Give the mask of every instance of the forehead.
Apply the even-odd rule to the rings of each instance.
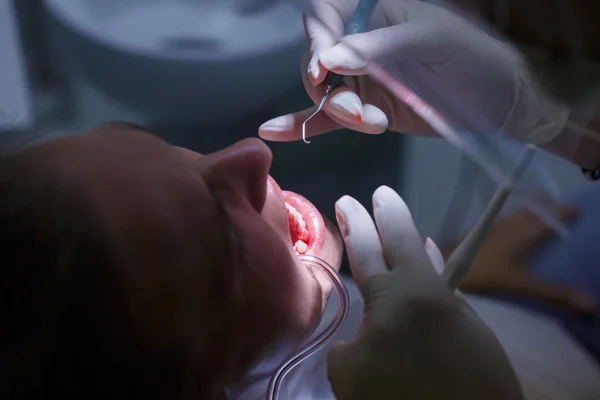
[[[70,152],[72,156],[78,154],[83,155],[87,161],[86,165],[99,165],[105,168],[114,166],[118,163],[145,164],[144,156],[158,157],[163,162],[169,160],[174,161],[180,159],[176,150],[162,139],[147,132],[144,128],[131,124],[118,122],[104,123],[85,133],[68,137],[56,142],[55,151],[61,153]]]
[[[126,124],[114,123],[103,125],[89,132],[54,142],[45,150],[61,168],[61,177],[79,187],[113,230],[122,233],[127,232],[127,238],[143,237],[145,241],[160,241],[163,248],[175,240],[165,241],[166,237],[176,237],[181,247],[193,238],[185,236],[195,235],[197,241],[201,226],[209,226],[216,234],[223,222],[219,204],[213,196],[203,177],[203,159],[183,152],[171,146],[159,138]]]
[[[63,164],[68,163],[67,169],[80,172],[88,182],[101,181],[108,183],[131,179],[141,182],[148,181],[151,176],[155,178],[162,176],[192,176],[201,174],[202,164],[198,158],[192,158],[178,149],[171,146],[160,138],[145,131],[140,127],[124,123],[107,123],[85,133],[58,140],[50,143],[46,151],[54,161]]]

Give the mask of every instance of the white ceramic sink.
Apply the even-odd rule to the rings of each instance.
[[[154,120],[177,119],[203,122],[242,117],[263,108],[294,86],[300,84],[299,66],[302,53],[307,49],[299,10],[286,1],[263,0],[43,0],[51,18],[52,31],[57,47],[57,55],[63,62],[75,67],[105,94]]]

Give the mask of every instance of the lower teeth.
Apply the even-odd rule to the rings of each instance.
[[[308,245],[304,242],[302,240],[298,240],[295,244],[294,246],[294,250],[299,254],[305,254],[308,248]]]

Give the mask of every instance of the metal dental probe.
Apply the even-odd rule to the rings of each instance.
[[[449,257],[442,275],[446,280],[451,290],[455,290],[458,286],[461,280],[466,276],[485,237],[494,220],[501,210],[506,200],[512,191],[517,182],[524,172],[535,153],[536,148],[529,144],[524,150],[509,176],[509,182],[499,186],[483,214],[476,224]]]
[[[344,32],[344,36],[364,32],[369,19],[375,7],[378,0],[360,0],[358,5],[351,19]],[[310,143],[306,138],[306,124],[320,112],[332,91],[343,81],[344,76],[329,71],[325,79],[326,89],[320,103],[315,112],[304,121],[302,127],[302,138],[305,143]]]

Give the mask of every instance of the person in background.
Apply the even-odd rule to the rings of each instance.
[[[473,267],[461,285],[463,291],[491,296],[518,304],[522,308],[542,314],[557,321],[562,327],[596,362],[600,364],[600,326],[597,322],[600,315],[598,304],[600,297],[600,270],[597,266],[600,255],[598,235],[600,215],[597,205],[600,198],[600,187],[594,186],[585,190],[563,208],[563,217],[571,219],[572,232],[569,240],[561,240],[553,235],[552,230],[529,211],[519,210],[494,224],[476,258]],[[444,249],[443,254],[447,257],[455,246],[449,243]]]

